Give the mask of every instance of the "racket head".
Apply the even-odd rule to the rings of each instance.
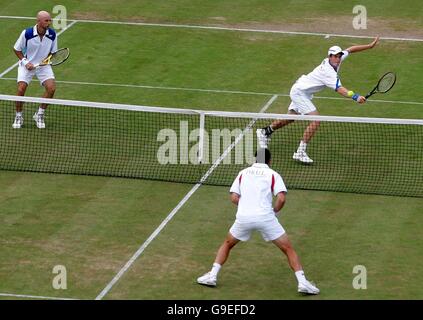
[[[34,67],[36,67],[48,65],[50,64],[50,59],[51,61],[52,54],[51,54],[48,56],[39,63],[34,65]]]
[[[51,55],[49,63],[50,64],[53,66],[59,65],[67,60],[70,54],[70,52],[68,48],[62,48],[53,53]]]
[[[377,91],[380,93],[385,93],[389,91],[394,85],[396,81],[396,77],[395,73],[391,72],[388,72],[382,76],[379,81],[377,85]]]

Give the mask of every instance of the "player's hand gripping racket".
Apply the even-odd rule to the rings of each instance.
[[[44,66],[47,65],[56,66],[64,62],[69,58],[70,53],[68,48],[62,48],[52,53],[41,62],[39,64],[35,64],[34,67]]]
[[[389,91],[394,85],[396,81],[396,77],[395,73],[391,72],[388,72],[381,77],[378,83],[371,92],[366,95],[365,98],[367,99],[375,93],[385,93]]]

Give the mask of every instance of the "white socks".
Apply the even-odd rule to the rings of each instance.
[[[298,270],[300,271],[296,271],[295,274],[296,277],[298,282],[301,283],[305,282],[306,280],[303,270]]]
[[[217,263],[213,263],[213,266],[210,272],[212,275],[217,276],[217,275],[219,272],[221,268],[221,265]]]
[[[21,117],[23,116],[23,112],[16,112],[16,116]]]
[[[300,151],[304,152],[306,151],[307,143],[306,143],[303,141],[301,141],[299,146],[297,150],[297,152],[301,152]]]
[[[39,108],[37,113],[40,114],[44,114],[45,109],[44,109],[40,107]]]

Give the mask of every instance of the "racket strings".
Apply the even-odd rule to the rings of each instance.
[[[53,54],[50,61],[52,65],[58,64],[62,62],[67,59],[68,55],[69,55],[69,51],[65,49],[64,50],[60,50]]]
[[[391,73],[387,73],[379,82],[378,87],[378,91],[383,93],[386,92],[390,89],[391,89],[394,84],[395,84],[396,78],[395,74]]]

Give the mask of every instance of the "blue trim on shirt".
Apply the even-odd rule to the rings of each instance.
[[[48,30],[49,34],[47,35],[46,33],[46,37],[50,39],[52,41],[54,41],[56,38],[56,33],[53,29],[49,28]]]
[[[339,85],[340,80],[341,79],[337,78],[335,91],[337,91],[340,86],[341,88],[341,85]]]
[[[27,41],[37,36],[37,35],[34,34],[34,27],[30,27],[25,30],[25,38]]]
[[[25,48],[27,48],[27,44],[29,40],[36,37],[38,35],[34,34],[34,27],[30,27],[25,30],[25,37],[26,41],[25,44]]]

